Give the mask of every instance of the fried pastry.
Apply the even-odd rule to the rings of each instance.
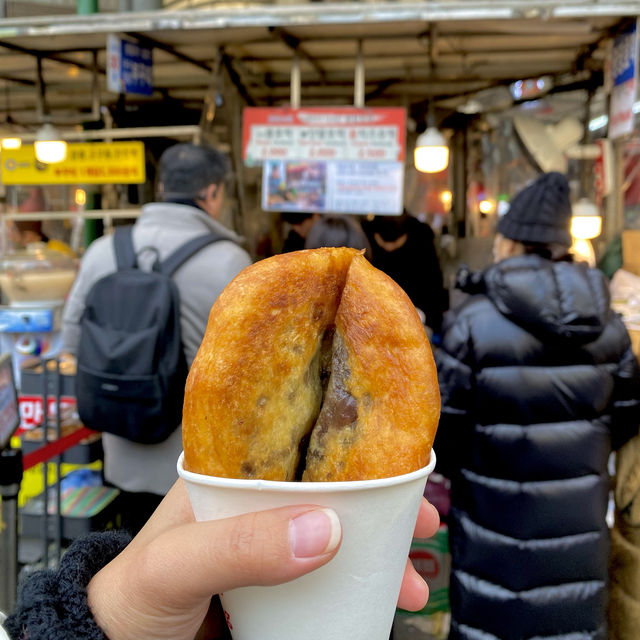
[[[188,376],[183,413],[184,466],[188,471],[220,477],[278,480],[329,481],[375,479],[408,473],[427,465],[439,417],[440,399],[431,347],[416,311],[405,292],[390,278],[372,266],[356,249],[324,248],[279,255],[256,263],[240,273],[225,289],[211,309],[205,336]]]

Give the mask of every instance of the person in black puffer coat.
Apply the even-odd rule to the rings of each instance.
[[[442,346],[436,353],[443,404],[442,416],[435,444],[439,471],[452,480],[452,506],[449,523],[452,567],[450,591],[452,619],[449,640],[606,640],[608,536],[606,517],[610,484],[607,468],[610,451],[637,433],[640,419],[640,372],[621,318],[611,311],[607,280],[602,273],[569,259],[571,209],[567,181],[560,173],[545,174],[513,199],[509,212],[499,221],[494,250],[495,264],[480,274],[464,274],[459,285],[471,295],[445,319]]]

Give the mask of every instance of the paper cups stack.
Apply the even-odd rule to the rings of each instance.
[[[200,521],[218,519],[295,504],[313,504],[333,508],[341,520],[343,539],[338,553],[328,564],[307,575],[278,586],[240,588],[223,593],[222,601],[234,640],[388,640],[419,506],[427,478],[435,465],[435,455],[432,451],[429,466],[412,473],[385,479],[348,482],[284,482],[219,478],[192,473],[183,469],[183,454],[178,461],[178,474],[185,480],[196,519]]]

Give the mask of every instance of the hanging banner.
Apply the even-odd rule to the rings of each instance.
[[[403,108],[357,108],[347,107],[325,108],[245,108],[243,122],[243,159],[248,166],[263,165],[262,208],[268,211],[290,211],[393,215],[402,213],[404,176],[406,113]]]
[[[32,185],[65,184],[77,185],[94,184],[137,184],[145,182],[145,154],[143,141],[120,141],[116,142],[68,143],[67,158],[62,162],[54,164],[45,164],[36,160],[33,145],[24,145],[18,150],[3,150],[0,158],[1,164],[0,179],[4,185]]]
[[[638,29],[636,21],[627,31],[617,36],[614,40],[611,55],[611,74],[613,81],[613,86],[611,92],[609,126],[609,138],[613,139],[621,137],[632,132],[634,127],[634,119],[633,106],[636,99],[637,91],[638,59]]]
[[[111,34],[107,41],[107,90],[115,93],[144,95],[148,96],[153,94],[153,76],[152,49],[141,45],[134,41]]]

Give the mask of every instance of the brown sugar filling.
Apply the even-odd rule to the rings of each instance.
[[[320,366],[319,377],[322,387],[322,397],[318,414],[313,419],[313,426],[300,442],[298,463],[295,475],[295,480],[304,480],[304,472],[308,465],[321,460],[324,456],[326,435],[332,430],[343,430],[345,439],[350,441],[347,431],[353,430],[358,418],[358,401],[347,391],[346,382],[351,375],[347,363],[347,352],[340,334],[335,332],[335,328],[331,327],[325,333],[321,341],[319,358],[313,358],[312,366]]]

